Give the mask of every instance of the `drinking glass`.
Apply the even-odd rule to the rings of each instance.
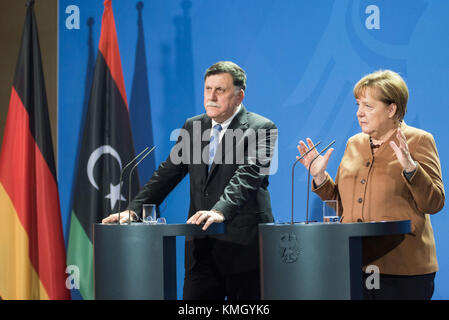
[[[145,224],[156,224],[157,222],[157,218],[156,205],[154,204],[144,204],[142,208],[142,222]]]
[[[328,223],[339,223],[340,221],[341,217],[338,216],[338,201],[336,200],[324,200],[323,203],[323,222]]]

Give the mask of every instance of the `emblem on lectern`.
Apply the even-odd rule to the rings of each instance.
[[[283,263],[292,263],[296,262],[300,253],[300,250],[297,242],[297,238],[295,234],[291,233],[286,233],[281,235],[279,249],[280,255]]]

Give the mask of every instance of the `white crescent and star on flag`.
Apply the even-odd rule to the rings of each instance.
[[[89,180],[93,187],[99,190],[98,184],[95,181],[93,173],[95,165],[98,160],[101,156],[105,154],[109,154],[116,159],[119,164],[121,171],[122,169],[122,164],[120,156],[114,148],[109,145],[103,145],[93,151],[90,156],[87,165],[87,175]],[[126,201],[126,198],[122,195],[120,195],[120,182],[116,185],[110,184],[110,193],[104,197],[110,199],[111,209],[114,208],[118,200],[122,201]]]

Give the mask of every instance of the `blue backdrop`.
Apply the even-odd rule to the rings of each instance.
[[[153,158],[142,163],[139,172],[141,184],[147,181],[156,166],[166,158],[173,143],[169,138],[173,130],[181,127],[186,118],[203,112],[203,75],[207,67],[220,60],[232,60],[244,68],[248,78],[245,105],[248,109],[272,119],[279,128],[278,163],[269,181],[275,220],[290,221],[291,166],[295,159],[297,142],[308,137],[326,144],[335,138],[337,142],[327,170],[334,177],[347,139],[360,130],[356,120],[356,107],[352,92],[353,85],[364,75],[379,69],[391,69],[400,73],[407,82],[410,93],[406,123],[431,132],[435,137],[442,165],[444,181],[448,181],[449,146],[447,125],[449,102],[445,98],[449,85],[449,42],[444,40],[449,28],[449,1],[401,0],[337,0],[300,1],[296,0],[156,0],[148,1],[112,0],[128,101],[130,109],[136,152],[148,145],[158,145]],[[64,230],[67,240],[73,185],[83,118],[87,105],[100,33],[103,0],[59,0],[58,174]],[[434,299],[449,299],[448,206],[439,213],[431,217],[436,239],[440,270],[437,274]],[[169,223],[184,223],[187,216],[189,198],[188,176],[163,203],[161,210]],[[295,183],[295,221],[304,221],[307,177],[305,168],[297,166]],[[183,237],[178,242],[178,296],[181,298],[184,260]],[[311,219],[320,219],[321,201],[312,194]]]

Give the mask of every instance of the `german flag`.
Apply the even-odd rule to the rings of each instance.
[[[70,292],[66,287],[66,270],[65,251],[53,149],[50,129],[46,94],[34,7],[34,1],[28,1],[28,5],[19,55],[14,78],[0,158],[0,296],[4,299],[70,299]]]
[[[80,285],[79,292],[83,299],[94,299],[93,272],[93,224],[98,223],[105,217],[118,210],[120,204],[122,209],[126,208],[128,200],[128,179],[124,178],[123,187],[120,194],[120,173],[124,166],[134,158],[134,148],[130,124],[128,108],[111,0],[105,0],[101,32],[88,108],[86,115],[75,183],[69,235],[67,264],[72,265],[78,265],[80,272]],[[134,171],[132,190],[131,194],[136,195],[139,185],[137,173]]]

